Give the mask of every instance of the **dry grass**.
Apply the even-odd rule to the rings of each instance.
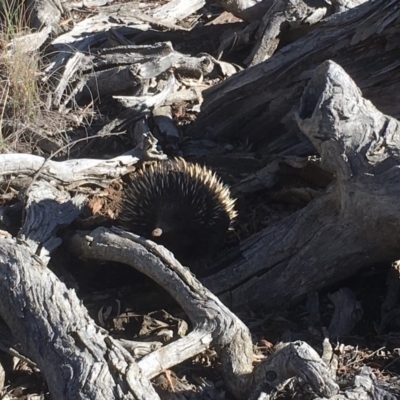
[[[2,21],[0,36],[1,47],[0,60],[0,151],[4,152],[12,150],[17,150],[20,135],[23,131],[24,125],[29,125],[37,119],[40,113],[40,101],[39,91],[37,86],[38,66],[38,56],[24,53],[17,43],[11,52],[8,45],[20,36],[27,33],[27,25],[23,8],[19,5],[17,0],[12,0],[3,5],[1,11],[1,23]]]
[[[0,59],[0,151],[6,151],[9,144],[12,131],[14,131],[13,126],[18,120],[23,124],[37,116],[37,107],[35,111],[35,104],[37,104],[38,94],[35,73],[37,70],[37,60],[35,56],[32,57],[28,54],[23,54],[17,45],[12,53],[8,49],[8,45],[20,36],[27,32],[27,23],[22,5],[16,0],[11,0],[2,4],[0,11],[1,26],[0,37],[0,44],[1,48]]]
[[[34,152],[38,142],[46,137],[51,131],[51,136],[55,136],[61,129],[64,124],[61,117],[50,111],[44,101],[44,87],[40,80],[43,67],[41,57],[38,52],[26,52],[25,48],[17,39],[29,33],[28,19],[24,8],[19,0],[8,0],[0,6],[0,152]]]

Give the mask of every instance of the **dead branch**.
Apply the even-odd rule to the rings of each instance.
[[[140,139],[137,147],[131,151],[129,155],[124,155],[108,160],[83,159],[58,162],[41,157],[27,154],[4,154],[0,156],[0,183],[4,185],[11,186],[16,185],[20,187],[26,187],[31,183],[35,176],[40,174],[41,178],[56,185],[60,185],[67,190],[77,190],[79,187],[84,192],[84,186],[91,185],[102,187],[106,187],[115,179],[134,170],[134,166],[140,159],[145,161],[166,159],[166,156],[158,151],[156,147],[158,141],[150,134],[146,134]]]
[[[190,318],[194,327],[194,331],[186,337],[146,356],[139,364],[149,378],[153,377],[172,366],[198,354],[212,344],[219,349],[227,385],[232,393],[241,399],[251,388],[252,354],[252,345],[249,331],[239,319],[232,313],[210,292],[202,286],[187,268],[181,266],[169,251],[133,234],[116,235],[120,230],[110,232],[102,228],[96,230],[89,234],[77,235],[71,240],[71,248],[81,256],[105,260],[122,262],[133,267],[151,278],[158,283],[174,297]]]

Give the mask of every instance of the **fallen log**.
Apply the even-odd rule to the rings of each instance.
[[[335,180],[322,196],[318,197],[301,210],[245,240],[237,248],[224,255],[223,270],[203,280],[204,284],[227,302],[232,309],[262,306],[270,310],[297,299],[308,292],[321,289],[332,283],[350,276],[363,267],[377,263],[398,260],[400,253],[398,243],[400,236],[399,224],[400,210],[396,199],[400,192],[399,175],[400,124],[396,119],[383,114],[369,101],[363,98],[360,90],[343,69],[332,61],[327,61],[318,67],[303,94],[297,117],[298,125],[315,146],[321,157],[321,167],[335,176]]]

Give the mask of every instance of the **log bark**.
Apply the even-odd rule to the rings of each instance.
[[[368,2],[346,12],[337,14],[322,23],[320,27],[294,43],[283,48],[269,60],[236,75],[204,92],[204,101],[198,118],[189,133],[193,136],[200,137],[206,132],[211,139],[224,141],[233,140],[247,141],[255,146],[259,155],[288,151],[301,141],[307,141],[297,126],[294,116],[301,96],[312,72],[321,62],[330,59],[342,65],[362,90],[365,97],[372,101],[379,110],[399,119],[400,68],[397,61],[399,42],[396,37],[400,24],[400,4],[394,0],[378,0]],[[307,147],[302,154],[309,155],[313,147]]]
[[[66,12],[63,2],[59,0],[27,0],[26,3],[27,10],[26,15],[29,16],[30,22],[30,27],[36,30],[40,30],[44,27],[49,27],[53,30],[57,31],[61,30],[59,25],[61,18],[62,14]]]
[[[297,29],[302,26],[309,30],[311,25],[314,25],[331,13],[333,8],[332,6],[328,7],[328,4],[323,0],[311,2],[312,6],[309,5],[307,1],[298,0],[294,1],[288,0],[278,2],[274,2],[265,14],[263,18],[257,33],[257,42],[248,58],[246,59],[245,63],[250,66],[256,65],[272,56],[278,46],[280,40],[279,37],[283,30],[293,27]]]
[[[261,2],[257,2],[256,0],[218,0],[218,4],[224,8],[227,11],[231,13],[237,17],[249,22],[259,20],[271,6],[273,4],[273,0],[265,0]]]

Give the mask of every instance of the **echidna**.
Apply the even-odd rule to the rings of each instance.
[[[222,243],[227,231],[237,214],[234,208],[235,200],[231,197],[228,187],[210,170],[197,164],[192,164],[180,158],[157,163],[136,173],[127,187],[119,218],[121,225],[126,229],[163,245],[171,251],[182,263],[211,256]]]

